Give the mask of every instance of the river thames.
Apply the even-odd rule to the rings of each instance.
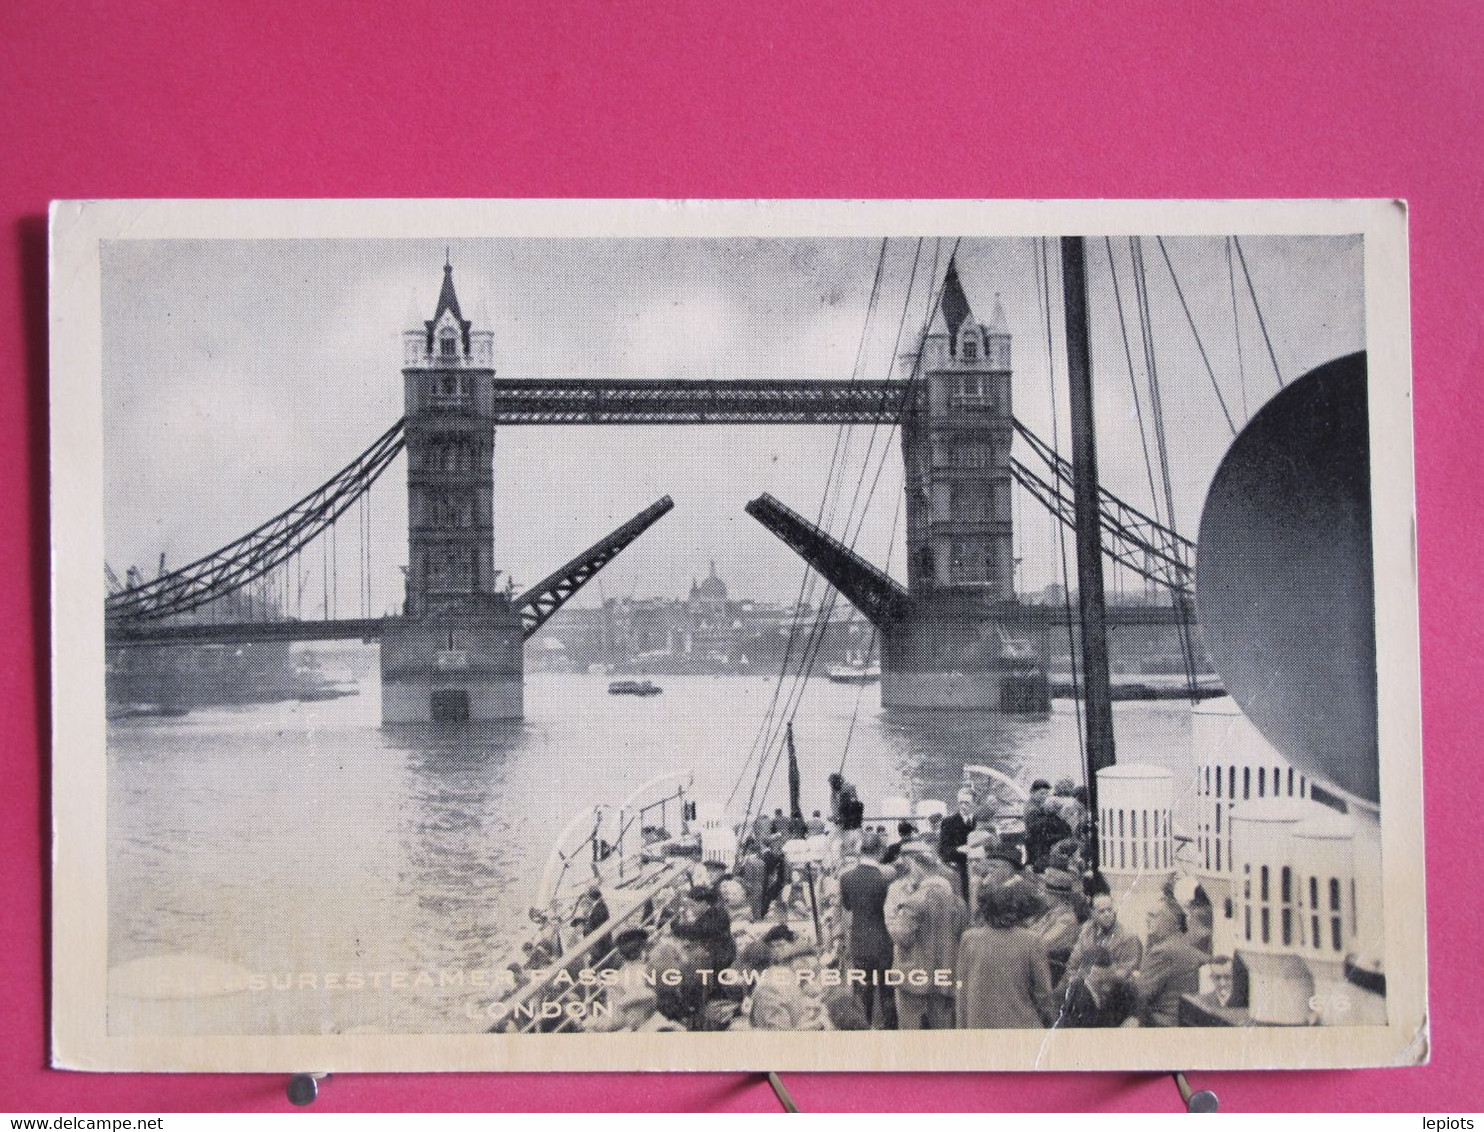
[[[573,815],[600,802],[616,803],[649,778],[669,770],[691,769],[701,798],[727,799],[771,701],[776,681],[762,677],[660,677],[664,694],[646,698],[608,695],[606,676],[532,673],[526,677],[526,719],[472,731],[380,726],[379,686],[373,662],[356,695],[336,700],[197,709],[182,717],[114,720],[108,728],[108,845],[110,1028],[112,1032],[290,1034],[370,1032],[433,1033],[483,1029],[473,1009],[498,996],[498,975],[520,940],[552,840]],[[828,808],[827,775],[838,767],[849,734],[845,771],[868,806],[893,795],[952,801],[965,762],[989,764],[1018,779],[1081,777],[1073,703],[1058,699],[1050,716],[1026,718],[974,712],[884,712],[875,684],[862,688],[814,678],[794,721],[806,812]],[[1188,702],[1117,703],[1114,708],[1119,760],[1167,766],[1177,773],[1176,823],[1183,826],[1192,765]],[[780,769],[765,805],[786,808],[786,776]]]

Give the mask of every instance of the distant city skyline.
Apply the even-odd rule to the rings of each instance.
[[[865,329],[880,240],[451,240],[108,241],[103,251],[106,556],[118,574],[135,564],[152,577],[161,551],[177,567],[251,529],[327,479],[401,415],[400,332],[432,315],[446,247],[466,314],[495,333],[495,368],[502,377],[797,377],[876,380],[892,375],[894,348],[913,349],[953,248],[952,239],[889,242],[875,312]],[[789,603],[799,595],[803,564],[741,508],[766,490],[813,519],[834,463],[841,497],[831,530],[858,534],[858,551],[903,578],[900,447],[888,428],[813,426],[535,426],[498,429],[495,474],[495,564],[520,587],[530,584],[665,493],[678,507],[605,570],[580,598],[682,595],[713,559],[730,586],[760,602]],[[1176,294],[1156,243],[1144,247],[1178,527],[1193,538],[1205,490],[1232,432],[1279,388],[1241,273],[1229,270],[1221,237],[1165,240],[1183,292]],[[1242,244],[1283,379],[1365,346],[1361,240],[1357,237],[1243,237]],[[1015,414],[1034,431],[1068,449],[1060,297],[1053,240],[1049,341],[1033,239],[971,239],[957,245],[956,259],[975,318],[986,322],[999,293],[1013,338]],[[1142,509],[1152,510],[1127,360],[1147,398],[1137,323],[1126,356],[1103,244],[1089,242],[1100,466],[1104,485]],[[401,604],[400,566],[406,562],[405,472],[399,461],[372,493],[373,613]],[[1051,520],[1016,492],[1016,589],[1024,594],[1061,580],[1060,544]],[[355,590],[356,530],[342,519],[339,550],[341,606]],[[1124,313],[1133,320],[1133,284],[1126,241],[1112,241]],[[1184,296],[1227,405],[1223,414],[1184,315]],[[1241,357],[1234,334],[1233,291],[1241,324]],[[1110,572],[1110,590],[1133,583]]]

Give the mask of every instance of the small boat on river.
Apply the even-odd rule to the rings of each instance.
[[[608,689],[609,694],[620,695],[651,696],[661,694],[663,689],[647,679],[642,681],[632,680],[621,680],[610,682]]]
[[[879,682],[881,678],[880,666],[873,664],[869,666],[841,665],[831,665],[826,670],[826,677],[833,683],[860,685]]]

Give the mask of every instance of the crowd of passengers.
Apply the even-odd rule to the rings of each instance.
[[[836,776],[831,779],[831,815],[803,820],[777,812],[754,823],[734,867],[698,866],[667,920],[653,930],[630,928],[601,941],[604,988],[584,1026],[598,1031],[818,1030],[1179,1026],[1182,997],[1197,994],[1204,970],[1207,1006],[1240,1007],[1244,978],[1239,963],[1211,953],[1212,909],[1200,892],[1183,904],[1169,887],[1140,924],[1125,924],[1107,888],[1090,868],[1086,791],[1070,782],[1035,781],[1028,800],[1013,813],[967,787],[958,794],[956,813],[898,824],[894,837],[884,826],[863,827],[854,789]],[[826,837],[839,867],[822,869],[788,864],[788,842]],[[608,919],[601,893],[594,889],[579,911],[579,930],[594,931]]]

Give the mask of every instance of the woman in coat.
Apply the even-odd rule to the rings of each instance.
[[[989,884],[980,891],[979,915],[983,925],[965,931],[960,944],[956,972],[958,983],[956,1010],[957,1027],[969,1029],[1010,1029],[1047,1027],[1055,1020],[1056,1012],[1045,946],[1041,939],[1023,925],[1039,910],[1039,901],[1031,886],[1023,883],[1006,885]]]

